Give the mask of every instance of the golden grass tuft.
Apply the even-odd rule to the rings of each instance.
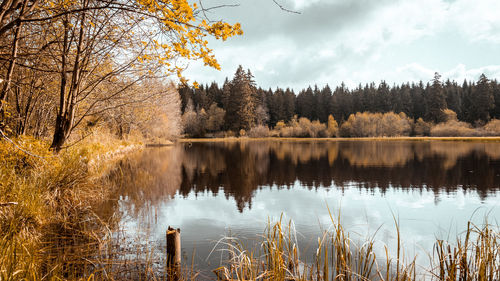
[[[285,225],[281,219],[273,224],[269,223],[261,242],[259,251],[248,249],[235,238],[231,237],[217,244],[227,247],[223,250],[229,254],[229,258],[225,264],[214,270],[217,280],[334,280],[349,281],[353,280],[400,281],[429,280],[500,280],[500,251],[498,226],[494,227],[486,222],[482,227],[473,226],[470,222],[463,236],[458,237],[455,244],[440,240],[436,241],[433,254],[430,255],[430,267],[417,271],[416,257],[406,257],[403,249],[398,220],[394,219],[397,238],[396,252],[394,258],[388,250],[388,246],[384,246],[385,256],[378,257],[374,249],[376,244],[375,235],[357,244],[344,229],[340,221],[340,214],[336,219],[330,214],[332,226],[319,237],[315,255],[309,259],[310,263],[300,259],[295,230],[292,221]]]
[[[29,137],[19,137],[13,140],[16,145],[29,152],[29,154],[3,139],[0,143],[0,280],[19,280],[66,279],[68,270],[79,275],[81,267],[71,268],[70,264],[84,264],[83,260],[93,252],[107,230],[106,223],[101,221],[92,211],[92,205],[107,199],[110,190],[101,187],[99,179],[112,166],[112,160],[119,154],[108,155],[109,151],[128,148],[132,143],[123,142],[105,134],[96,134],[75,146],[70,147],[56,154],[49,150],[49,143]],[[69,246],[81,245],[81,249]],[[71,253],[64,249],[70,249]]]

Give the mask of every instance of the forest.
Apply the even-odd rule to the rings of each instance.
[[[329,137],[342,136],[347,137],[392,136],[473,136],[496,135],[500,132],[500,86],[497,80],[490,80],[483,73],[477,81],[464,81],[460,84],[455,81],[441,81],[441,77],[437,72],[430,82],[405,83],[391,86],[382,80],[378,85],[373,82],[349,90],[343,83],[333,89],[328,85],[321,88],[316,85],[296,92],[289,88],[263,89],[257,85],[250,70],[245,71],[240,65],[231,81],[227,77],[221,87],[216,82],[196,88],[184,86],[179,88],[181,99],[181,109],[186,134],[196,137],[207,136],[226,136],[247,134],[251,136],[312,137]]]

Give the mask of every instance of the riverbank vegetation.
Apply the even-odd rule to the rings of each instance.
[[[235,238],[227,238],[220,242],[229,257],[227,263],[214,270],[218,280],[356,280],[378,280],[382,281],[403,280],[409,281],[418,280],[498,280],[500,276],[500,234],[498,225],[491,225],[486,222],[481,227],[469,223],[466,230],[459,235],[455,241],[436,240],[432,254],[428,252],[430,264],[428,267],[417,264],[416,258],[407,254],[399,230],[399,223],[395,219],[395,254],[389,251],[389,245],[381,245],[374,236],[359,240],[344,229],[340,221],[340,216],[336,218],[330,214],[332,225],[317,241],[316,250],[313,256],[304,257],[297,244],[296,232],[292,222],[284,224],[281,220],[273,224],[269,223],[261,243],[250,249]]]
[[[0,218],[0,280],[41,280],[68,277],[68,274],[80,274],[86,259],[92,257],[101,240],[107,235],[107,231],[115,222],[111,218],[105,219],[94,214],[95,209],[106,203],[112,190],[103,186],[101,179],[113,166],[114,161],[131,149],[136,149],[140,143],[134,139],[120,140],[100,131],[99,134],[94,134],[78,145],[55,154],[50,149],[50,143],[29,137],[19,137],[12,140],[17,145],[4,141],[0,142]]]

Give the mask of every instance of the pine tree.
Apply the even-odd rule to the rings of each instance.
[[[242,129],[249,130],[256,122],[256,115],[255,111],[257,107],[257,102],[255,82],[253,80],[253,76],[250,71],[245,72],[241,64],[238,68],[232,81],[225,84],[224,92],[226,97],[225,108],[226,112],[225,119],[226,128],[230,130],[237,131]]]
[[[241,101],[239,114],[240,124],[240,129],[248,130],[255,125],[257,120],[256,111],[258,104],[258,100],[257,100],[255,83],[252,75],[249,69],[244,77],[243,82],[238,90],[241,91]]]
[[[494,106],[492,110],[491,111],[491,117],[496,119],[500,119],[500,84],[498,83],[499,82],[495,80],[491,82],[494,99]]]
[[[482,74],[479,79],[478,83],[473,92],[473,96],[475,105],[477,112],[476,114],[477,118],[476,120],[479,120],[485,123],[490,120],[490,110],[494,108],[494,98],[492,89],[490,83],[485,74]]]
[[[425,99],[426,97],[426,104],[427,108],[426,115],[426,119],[433,122],[438,123],[444,121],[443,110],[446,109],[446,103],[445,96],[442,84],[440,80],[441,76],[440,74],[436,72],[432,81],[432,86],[428,86],[426,92]]]
[[[327,85],[318,93],[317,100],[317,118],[319,121],[323,123],[327,122],[329,113],[329,103],[331,98],[332,92],[329,86]]]
[[[444,88],[445,88],[445,92],[447,107],[451,110],[455,112],[459,117],[463,116],[462,111],[462,93],[461,88],[455,83],[457,82],[451,82],[450,80],[446,80]]]
[[[378,112],[385,113],[390,111],[391,109],[390,91],[389,87],[385,81],[381,81],[377,90],[375,104],[376,102],[376,112]]]
[[[473,90],[474,85],[465,80],[462,86],[463,98],[463,114],[466,121],[470,123],[474,122],[477,118],[477,111],[475,107],[473,94]]]
[[[305,117],[309,119],[311,119],[313,114],[314,109],[315,111],[314,104],[314,96],[312,88],[310,86],[305,90],[301,91],[297,97],[296,102],[296,108],[297,112],[300,117]]]
[[[285,113],[283,121],[287,122],[291,120],[296,113],[296,106],[295,108],[296,100],[296,96],[293,90],[292,90],[288,88],[285,90],[284,101],[284,111]]]

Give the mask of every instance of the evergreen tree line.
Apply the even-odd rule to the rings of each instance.
[[[271,128],[295,121],[299,118],[306,118],[310,120],[317,120],[321,123],[328,123],[330,114],[342,126],[353,113],[404,113],[405,117],[434,124],[448,121],[447,109],[455,112],[458,121],[466,122],[476,127],[484,125],[492,119],[500,119],[500,85],[497,80],[489,80],[483,73],[477,81],[465,81],[461,84],[455,81],[441,81],[441,77],[437,72],[430,82],[406,83],[391,86],[382,80],[377,86],[374,82],[349,89],[343,84],[333,89],[328,85],[322,88],[316,86],[301,90],[297,94],[291,89],[278,88],[265,90],[257,86],[250,71],[244,71],[240,65],[232,80],[226,79],[221,87],[215,81],[209,85],[202,85],[198,88],[183,87],[179,90],[182,102],[181,110],[186,117],[191,116],[191,122],[184,122],[186,133],[194,136],[221,131],[230,131],[237,132],[259,126],[266,126]]]

